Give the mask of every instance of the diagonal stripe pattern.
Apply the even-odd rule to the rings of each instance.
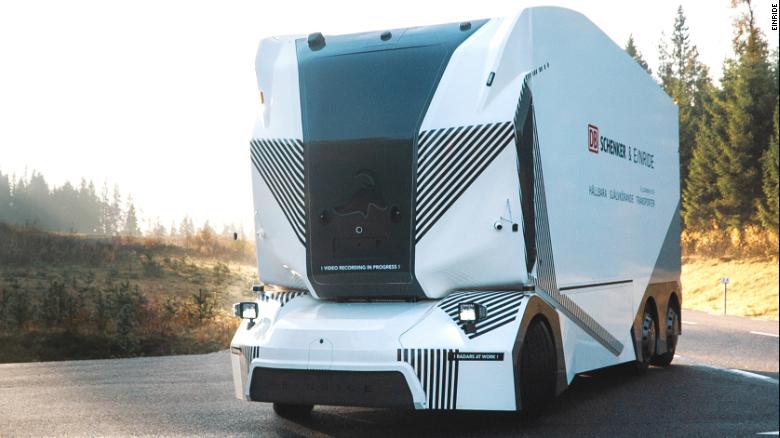
[[[302,290],[288,290],[284,291],[274,291],[264,292],[261,296],[261,300],[265,302],[275,301],[279,302],[281,308],[282,307],[294,298],[308,294],[308,291]]]
[[[506,325],[516,320],[519,308],[525,295],[521,292],[515,291],[458,291],[450,294],[438,303],[437,307],[443,310],[464,332],[469,339],[473,339]],[[485,320],[476,323],[476,331],[472,333],[465,333],[465,325],[459,321],[458,308],[460,303],[476,303],[487,307],[487,316]]]
[[[256,139],[250,141],[250,154],[254,166],[268,187],[294,231],[300,242],[306,246],[306,236],[305,227],[306,223],[304,185],[304,157],[302,141],[297,139]]]
[[[415,227],[415,242],[419,241],[499,154],[514,139],[513,122],[501,122],[421,131],[418,140],[418,154]]]

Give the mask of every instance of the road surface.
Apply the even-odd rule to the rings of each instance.
[[[654,368],[639,378],[621,366],[578,377],[544,417],[530,422],[513,415],[494,413],[424,413],[352,408],[317,407],[310,419],[296,422],[276,417],[268,404],[238,402],[233,397],[228,352],[203,355],[0,365],[0,436],[144,435],[319,436],[540,436],[757,436],[778,431],[778,323],[712,316],[685,310],[682,336],[674,365],[666,369]]]

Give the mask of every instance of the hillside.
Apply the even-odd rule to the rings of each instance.
[[[778,260],[771,258],[748,258],[733,260],[724,260],[712,257],[693,256],[684,258],[682,272],[683,294],[683,307],[719,314],[723,314],[723,286],[720,282],[720,278],[729,276],[727,310],[728,314],[732,315],[763,318],[778,320]]]
[[[257,281],[252,246],[247,242],[221,239],[212,234],[202,233],[181,241],[165,241],[157,239],[114,237],[101,238],[49,233],[0,224],[0,345],[0,362],[75,359],[210,352],[226,348],[238,321],[229,314],[230,304],[248,296],[251,284]]]

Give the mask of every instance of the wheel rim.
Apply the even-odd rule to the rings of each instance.
[[[642,330],[642,341],[643,361],[649,361],[655,353],[656,333],[655,321],[650,313],[646,312],[643,319]]]
[[[672,353],[676,347],[679,331],[679,316],[674,308],[670,308],[667,312],[667,350]]]

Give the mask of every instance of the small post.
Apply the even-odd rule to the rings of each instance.
[[[727,286],[730,282],[730,278],[728,277],[723,277],[719,280],[723,285],[724,289],[723,296],[724,307],[723,305],[723,314],[726,315],[727,313]]]

